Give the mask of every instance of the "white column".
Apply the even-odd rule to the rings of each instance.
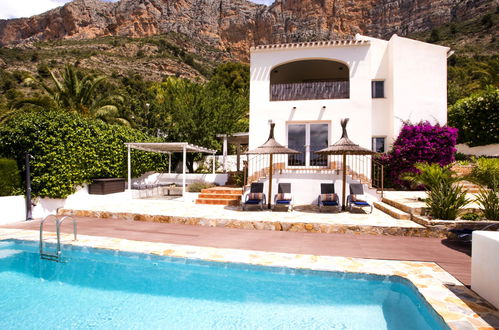
[[[214,152],[212,155],[213,159],[212,164],[213,169],[212,167],[212,173],[215,174],[216,159],[216,155]]]
[[[131,174],[131,148],[129,144],[127,146],[127,158],[128,176],[128,189],[130,198],[134,197],[133,196],[131,186],[132,188],[132,184],[131,179],[132,181]]]
[[[169,158],[168,171],[169,175],[171,172],[171,151],[169,154]]]
[[[186,191],[186,146],[183,146],[183,175],[182,182],[183,180],[182,189],[182,197],[185,202],[186,199],[186,195],[185,197]]]
[[[227,135],[225,135],[223,141],[223,167],[224,173],[227,172],[226,162],[227,158],[228,149],[227,142]]]

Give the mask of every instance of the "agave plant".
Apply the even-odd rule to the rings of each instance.
[[[452,220],[456,219],[459,213],[459,210],[471,202],[466,196],[466,192],[462,190],[462,186],[453,184],[445,181],[441,181],[433,186],[431,190],[428,192],[428,196],[425,201],[430,214],[433,218],[445,220]]]
[[[450,169],[450,165],[442,166],[438,164],[418,163],[415,166],[419,173],[406,173],[402,175],[401,179],[411,182],[414,186],[423,185],[427,191],[428,197],[424,200],[431,216],[438,219],[448,220],[452,220],[456,219],[461,209],[471,201],[466,198],[466,194],[460,185],[456,184],[461,178],[454,176],[454,172]]]
[[[401,175],[401,179],[410,182],[414,186],[424,186],[426,190],[432,191],[435,187],[439,186],[443,182],[452,184],[460,180],[459,178],[455,177],[450,165],[445,166],[441,166],[436,163],[431,164],[425,163],[416,163],[415,168],[420,172],[416,173],[406,172]]]

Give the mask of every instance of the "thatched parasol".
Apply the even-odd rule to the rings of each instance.
[[[268,201],[268,207],[270,210],[271,206],[272,181],[273,167],[273,154],[299,154],[300,152],[283,146],[277,142],[274,138],[274,131],[275,123],[271,123],[270,133],[267,141],[262,145],[252,150],[246,152],[246,154],[270,154],[269,167],[269,178]]]
[[[346,155],[371,155],[376,153],[371,150],[361,147],[349,139],[346,128],[349,118],[341,119],[342,133],[342,138],[332,145],[324,149],[315,152],[319,154],[334,155],[343,155],[342,164],[342,210],[346,209],[345,201],[346,185]]]

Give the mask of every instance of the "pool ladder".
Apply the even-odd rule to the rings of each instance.
[[[55,261],[60,262],[61,260],[61,250],[60,233],[60,229],[63,222],[67,219],[72,220],[73,224],[74,241],[78,240],[77,239],[77,224],[75,219],[69,216],[65,216],[60,218],[54,215],[49,215],[42,220],[40,224],[40,244],[39,242],[40,257],[43,259]],[[45,252],[44,248],[43,235],[43,226],[45,222],[52,219],[55,221],[56,228],[57,242],[57,249],[55,254]]]

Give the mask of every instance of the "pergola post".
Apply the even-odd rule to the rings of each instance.
[[[186,195],[186,147],[184,144],[183,149],[183,172],[182,183],[183,181],[182,187],[182,191],[183,201],[187,200],[186,199],[185,193]]]
[[[171,174],[171,152],[169,152],[168,155],[169,155],[168,168],[168,173]]]
[[[212,165],[212,173],[215,174],[216,158],[216,154],[214,153],[211,155],[213,156]]]
[[[130,197],[131,198],[133,197],[132,190],[132,184],[131,179],[132,181],[131,168],[131,147],[129,143],[127,146],[127,167],[128,173],[128,189]]]
[[[240,172],[240,157],[241,145],[242,144],[238,143],[236,145],[236,152],[237,156],[236,160],[237,172]]]
[[[227,159],[228,147],[228,138],[226,134],[223,138],[223,169],[225,174],[227,171],[226,163]]]

